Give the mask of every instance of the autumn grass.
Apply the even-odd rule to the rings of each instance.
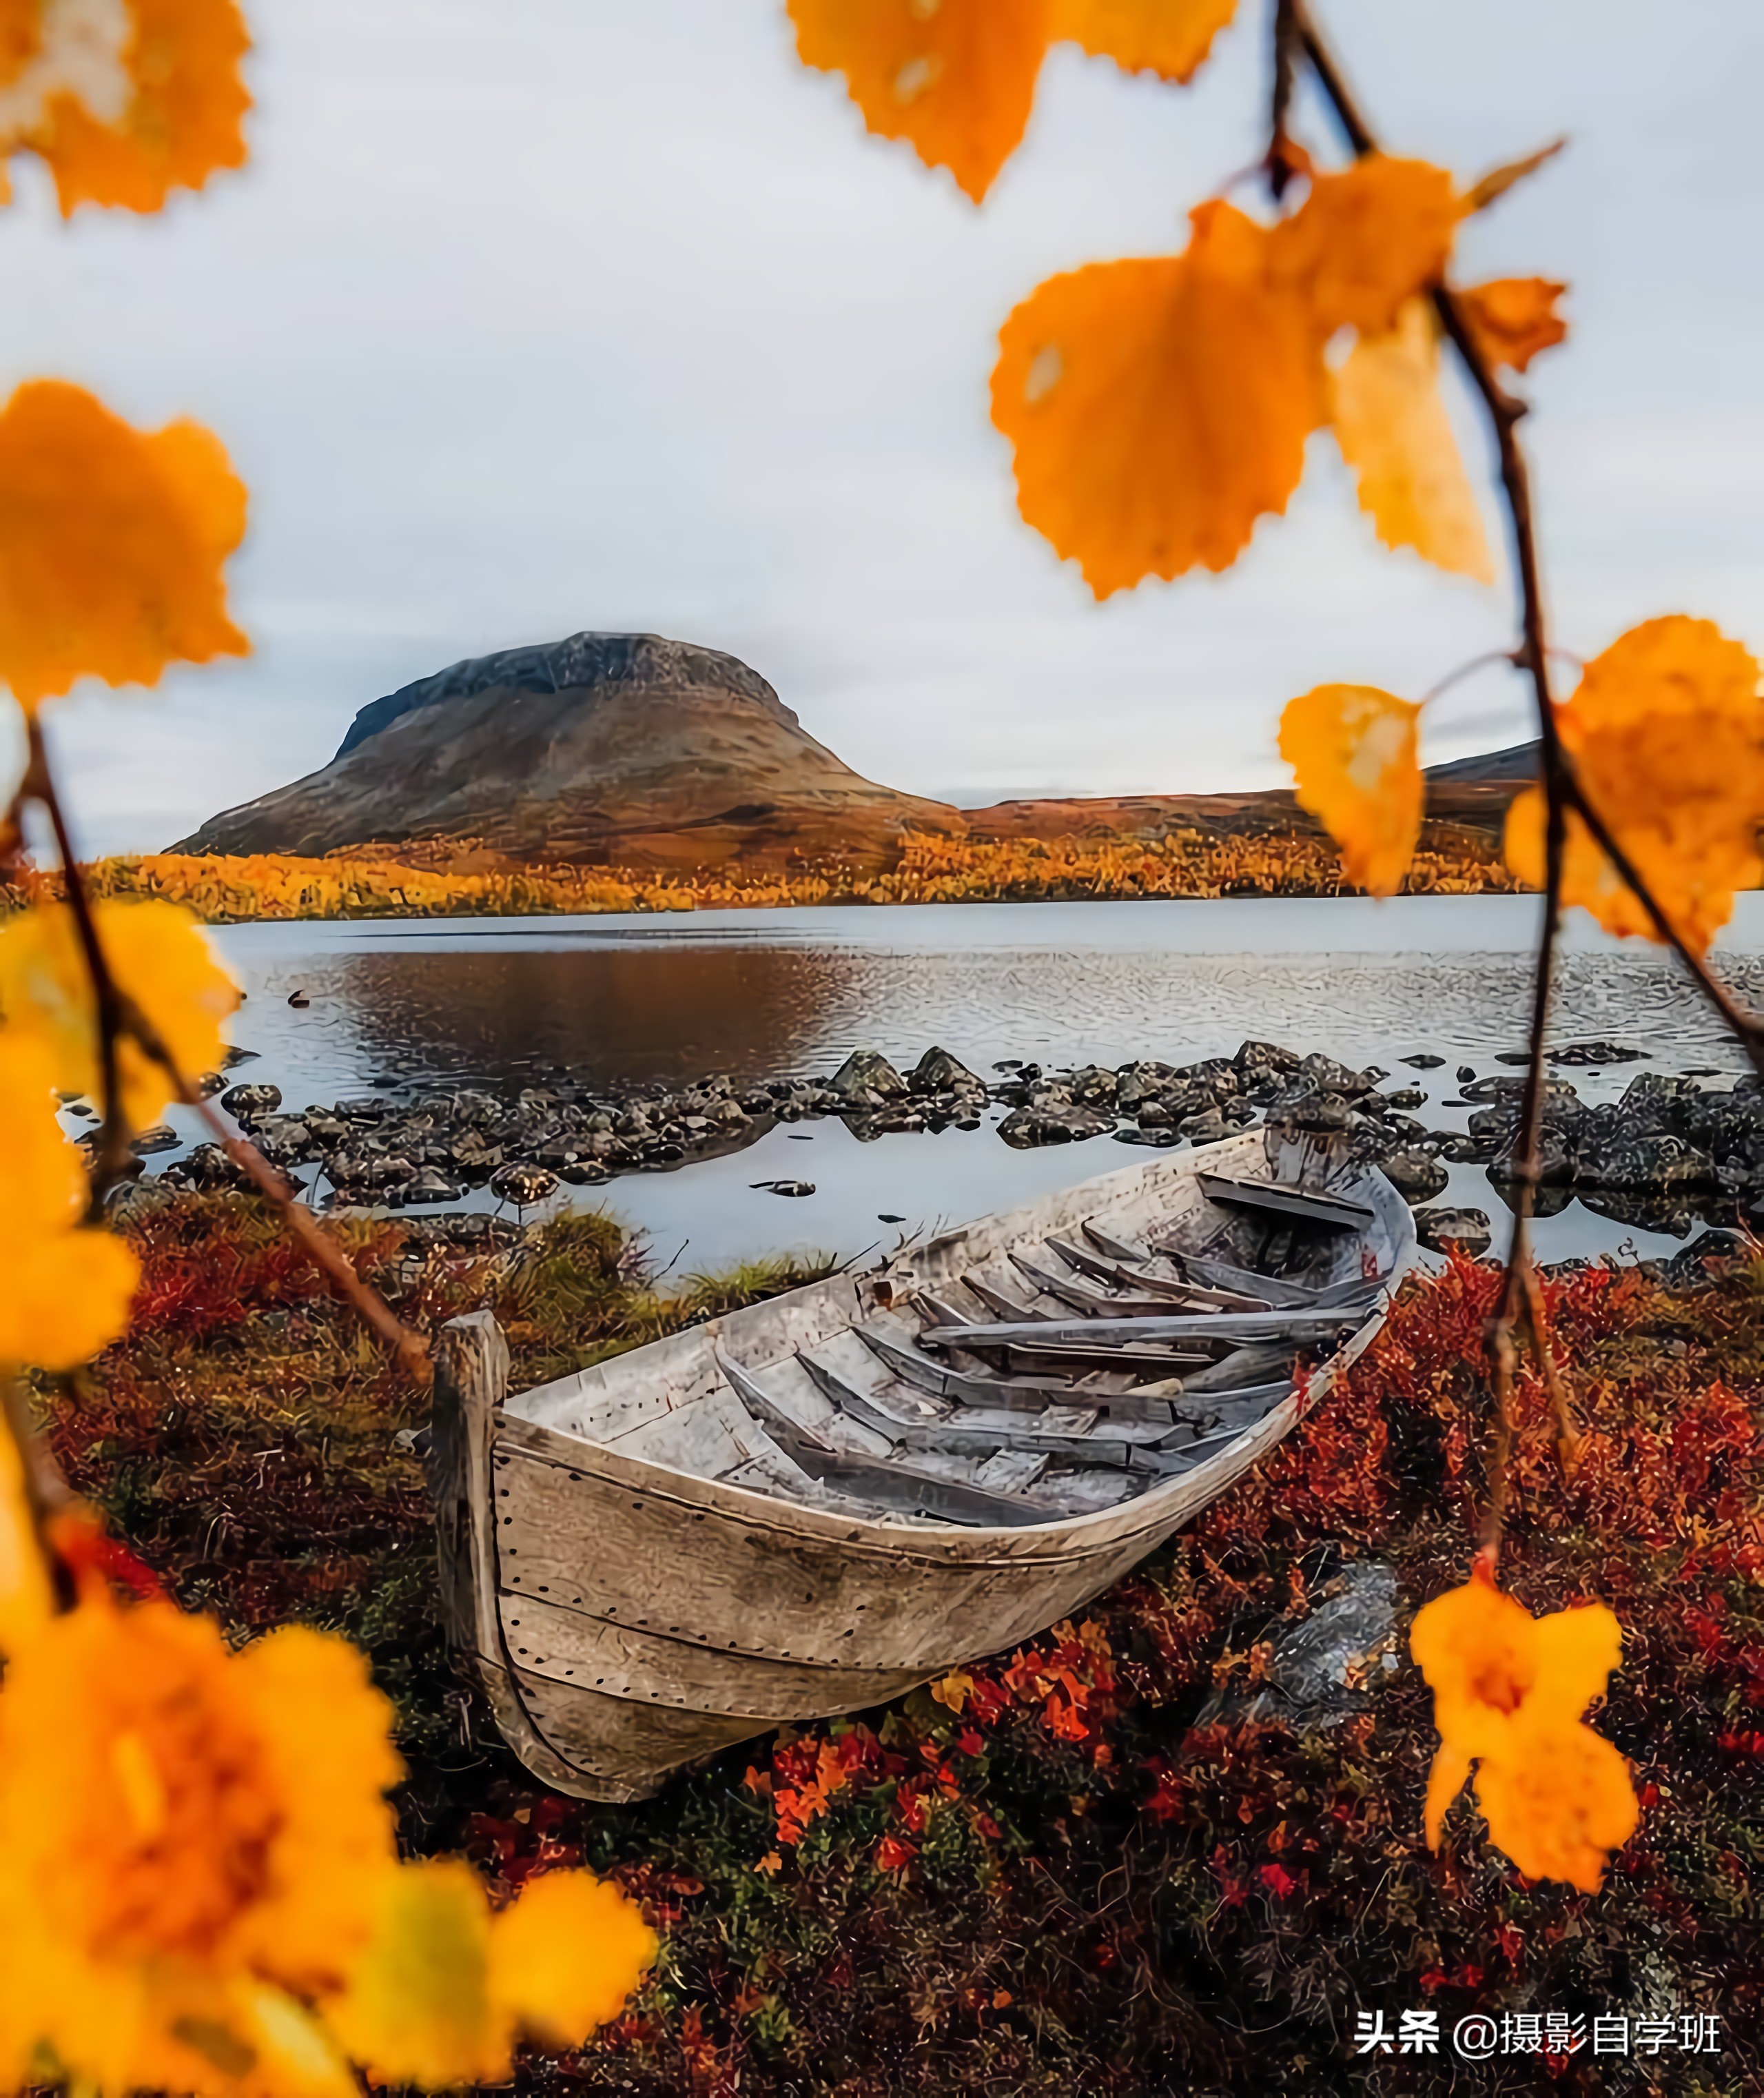
[[[1586,1438],[1573,1481],[1559,1477],[1545,1395],[1522,1383],[1520,1477],[1503,1570],[1534,1610],[1596,1595],[1622,1619],[1626,1658],[1597,1723],[1635,1762],[1643,1819],[1600,1896],[1525,1884],[1487,1845],[1467,1797],[1435,1859],[1419,1829],[1433,1736],[1428,1696],[1412,1666],[1372,1669],[1362,1702],[1333,1726],[1244,1714],[1275,1640],[1324,1602],[1345,1569],[1371,1560],[1394,1570],[1402,1616],[1463,1577],[1474,1538],[1489,1385],[1482,1342],[1499,1275],[1467,1262],[1407,1289],[1388,1328],[1336,1396],[1238,1488],[1074,1624],[967,1671],[966,1686],[740,1746],[639,1809],[585,1809],[535,1784],[503,1750],[437,1635],[432,1538],[419,1468],[394,1442],[421,1404],[257,1207],[243,1197],[176,1198],[133,1226],[147,1268],[136,1329],[90,1369],[42,1395],[61,1462],[186,1606],[213,1609],[239,1636],[294,1619],[340,1629],[362,1644],[400,1713],[404,1839],[416,1851],[466,1848],[499,1888],[577,1856],[618,1874],[666,1934],[656,1979],[586,2053],[524,2072],[529,2091],[751,2094],[1159,2093],[1393,2093],[1434,2087],[1401,2061],[1356,2062],[1341,2041],[1359,2007],[1581,2012],[1711,2011],[1727,2020],[1725,2052],[1704,2066],[1671,2056],[1623,2088],[1723,2094],[1758,2087],[1759,1876],[1764,1850],[1764,1267],[1734,1266],[1701,1295],[1604,1271],[1549,1285]],[[554,1376],[794,1279],[777,1266],[716,1281],[659,1284],[612,1223],[591,1217],[551,1224],[516,1262],[423,1249],[395,1222],[347,1227],[353,1258],[419,1325],[486,1302],[509,1328],[519,1384]],[[1527,2069],[1489,2089],[1545,2087]]]
[[[1212,838],[1189,831],[1161,840],[1074,838],[977,844],[924,836],[909,836],[893,867],[881,873],[833,865],[780,872],[735,867],[678,874],[552,864],[467,871],[388,858],[151,856],[104,859],[89,869],[89,885],[98,897],[162,897],[187,906],[208,922],[362,917],[496,916],[790,906],[798,905],[1011,902],[1354,893],[1327,841],[1293,832]],[[1407,893],[1512,893],[1522,885],[1507,871],[1492,841],[1467,827],[1433,826],[1403,884]],[[29,901],[29,888],[10,891],[13,902]]]

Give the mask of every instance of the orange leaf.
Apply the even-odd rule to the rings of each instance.
[[[59,381],[37,380],[19,387],[0,415],[0,675],[28,709],[90,674],[113,685],[156,683],[169,663],[249,653],[249,643],[229,619],[221,565],[244,527],[244,492],[217,441],[186,422],[144,436],[112,414],[90,393]]]
[[[80,68],[71,72],[67,87],[47,98],[40,114],[19,133],[16,141],[37,151],[51,168],[64,217],[85,201],[147,213],[161,209],[173,188],[200,189],[217,170],[243,165],[247,156],[241,122],[251,102],[239,70],[251,40],[236,0],[125,0],[130,33],[121,59],[120,94]]]
[[[1442,1740],[1428,1783],[1425,1817],[1428,1842],[1437,1847],[1445,1812],[1477,1762],[1476,1787],[1493,1840],[1529,1877],[1561,1879],[1591,1893],[1600,1885],[1607,1852],[1620,1847],[1634,1831],[1638,1811],[1626,1764],[1616,1749],[1581,1722],[1581,1713],[1599,1694],[1621,1659],[1621,1633],[1613,1613],[1599,1604],[1575,1607],[1538,1619],[1495,1586],[1487,1559],[1479,1556],[1468,1583],[1436,1599],[1415,1614],[1411,1649],[1435,1695],[1435,1720]]]
[[[943,1705],[953,1714],[959,1716],[963,1713],[967,1700],[974,1689],[973,1678],[963,1671],[956,1670],[931,1683],[928,1692],[934,1701]]]
[[[1207,59],[1214,36],[1234,18],[1237,0],[1054,0],[1054,37],[1078,43],[1088,54],[1111,58],[1126,71],[1152,72],[1165,80],[1187,83]]]
[[[908,141],[927,165],[948,167],[960,188],[977,204],[1024,135],[1051,27],[1051,0],[788,0],[804,64],[842,73],[871,134]]]
[[[1476,1789],[1494,1841],[1529,1879],[1563,1881],[1591,1894],[1599,1891],[1608,1854],[1625,1844],[1636,1827],[1639,1812],[1627,1763],[1619,1751],[1589,1727],[1573,1722],[1515,1727],[1512,1748],[1504,1755],[1484,1758],[1476,1775]]]
[[[1474,340],[1490,362],[1523,371],[1534,356],[1567,338],[1568,323],[1555,311],[1555,302],[1569,289],[1566,284],[1537,278],[1497,279],[1457,293],[1459,308]]]
[[[1427,163],[1372,153],[1341,172],[1316,175],[1304,206],[1273,230],[1275,268],[1281,278],[1303,292],[1325,336],[1347,325],[1375,335],[1391,328],[1404,301],[1442,275],[1463,207],[1448,172]]]
[[[1559,730],[1586,792],[1687,942],[1701,952],[1731,915],[1735,892],[1764,881],[1756,833],[1764,814],[1764,723],[1755,658],[1710,622],[1674,616],[1645,622],[1626,633],[1586,668],[1576,693],[1556,711]],[[1578,817],[1570,814],[1564,857],[1564,900],[1586,908],[1608,933],[1657,938],[1652,921]],[[1507,813],[1505,846],[1507,865],[1522,880],[1542,884],[1545,807],[1541,788],[1520,795]]]
[[[1395,893],[1412,859],[1422,821],[1424,789],[1418,756],[1419,708],[1375,687],[1339,684],[1323,686],[1290,702],[1283,713],[1279,736],[1280,753],[1294,770],[1298,804],[1319,817],[1341,849],[1348,879],[1376,896]]]
[[[1169,580],[1196,565],[1223,570],[1248,542],[1258,516],[1283,511],[1302,472],[1306,436],[1323,419],[1325,372],[1304,301],[1269,281],[1269,232],[1228,204],[1213,200],[1193,211],[1191,242],[1181,256],[1093,264],[1046,281],[1007,318],[992,384],[993,421],[1014,442],[1020,511],[1066,558],[1076,558],[1099,599],[1153,574]]]
[[[1358,470],[1359,503],[1373,518],[1381,542],[1393,548],[1409,546],[1440,568],[1492,583],[1494,572],[1481,514],[1440,390],[1437,331],[1429,305],[1413,297],[1402,306],[1395,329],[1385,335],[1361,336],[1332,380],[1333,423],[1345,460]]]

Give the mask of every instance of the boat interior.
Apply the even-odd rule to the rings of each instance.
[[[1007,1527],[1052,1522],[1108,1510],[1220,1457],[1291,1395],[1303,1370],[1327,1358],[1371,1318],[1414,1243],[1406,1205],[1376,1170],[1336,1150],[1268,1133],[1123,1173],[1007,1218],[909,1247],[866,1276],[838,1275],[507,1402],[511,1414],[698,1477],[874,1521]]]

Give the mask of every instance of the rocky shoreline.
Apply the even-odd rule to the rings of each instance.
[[[938,1047],[904,1073],[875,1050],[854,1051],[832,1078],[741,1084],[722,1074],[679,1087],[595,1088],[562,1076],[507,1098],[482,1089],[443,1087],[366,1092],[293,1113],[274,1085],[235,1083],[218,1102],[271,1161],[292,1174],[311,1166],[314,1196],[329,1209],[434,1209],[457,1204],[480,1188],[519,1213],[549,1201],[562,1186],[603,1185],[626,1173],[665,1170],[745,1148],[779,1124],[837,1117],[860,1141],[898,1133],[979,1129],[991,1113],[1002,1140],[1019,1148],[1109,1138],[1126,1144],[1161,1148],[1218,1142],[1278,1113],[1343,1132],[1415,1205],[1424,1243],[1486,1251],[1492,1235],[1486,1211],[1429,1207],[1447,1187],[1450,1164],[1482,1165],[1497,1188],[1509,1178],[1523,1078],[1459,1068],[1448,1108],[1469,1109],[1468,1129],[1431,1129],[1415,1113],[1429,1099],[1416,1079],[1444,1061],[1424,1055],[1406,1059],[1416,1077],[1395,1084],[1381,1068],[1353,1070],[1327,1056],[1252,1040],[1234,1055],[1178,1065],[1152,1059],[1061,1071],[1007,1059],[985,1079]],[[1642,1052],[1606,1042],[1555,1051],[1545,1108],[1544,1214],[1577,1197],[1617,1220],[1683,1235],[1697,1217],[1764,1201],[1764,1086],[1749,1075],[1727,1088],[1706,1089],[1695,1078],[1639,1073],[1617,1101],[1587,1104],[1561,1069],[1628,1062]],[[204,1190],[241,1185],[239,1171],[217,1144],[200,1143],[135,1186]],[[170,1128],[144,1132],[135,1147],[143,1158],[182,1142]],[[780,1179],[754,1183],[783,1196],[813,1193],[811,1183]]]

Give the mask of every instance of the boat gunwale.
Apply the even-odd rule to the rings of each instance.
[[[1006,1211],[994,1212],[898,1249],[860,1272],[847,1270],[628,1350],[589,1368],[504,1398],[492,1417],[494,1436],[520,1441],[530,1432],[563,1446],[553,1458],[536,1449],[525,1453],[577,1470],[622,1468],[630,1488],[691,1508],[711,1508],[752,1527],[790,1532],[897,1560],[905,1554],[932,1565],[954,1560],[972,1565],[992,1552],[1001,1564],[1059,1564],[1065,1543],[1073,1560],[1091,1556],[1144,1530],[1155,1530],[1174,1503],[1174,1527],[1200,1486],[1199,1507],[1224,1490],[1314,1407],[1381,1328],[1396,1291],[1414,1264],[1418,1249],[1410,1206],[1373,1161],[1364,1161],[1367,1174],[1384,1183],[1383,1223],[1400,1218],[1409,1228],[1393,1231],[1396,1257],[1371,1306],[1350,1334],[1288,1397],[1210,1458],[1126,1501],[1081,1514],[1008,1526],[889,1521],[832,1512],[618,1451],[611,1444],[535,1420],[510,1406],[571,1386],[664,1350],[712,1358],[792,1297],[870,1280],[981,1227],[1007,1231],[1020,1218],[1025,1237],[1040,1228],[1033,1218],[1054,1201],[1068,1205],[1093,1197],[1091,1215],[1143,1186],[1161,1167],[1170,1179],[1193,1180],[1262,1147],[1264,1132],[1257,1127],[1224,1142],[1129,1164]],[[593,1452],[593,1466],[565,1451]]]

